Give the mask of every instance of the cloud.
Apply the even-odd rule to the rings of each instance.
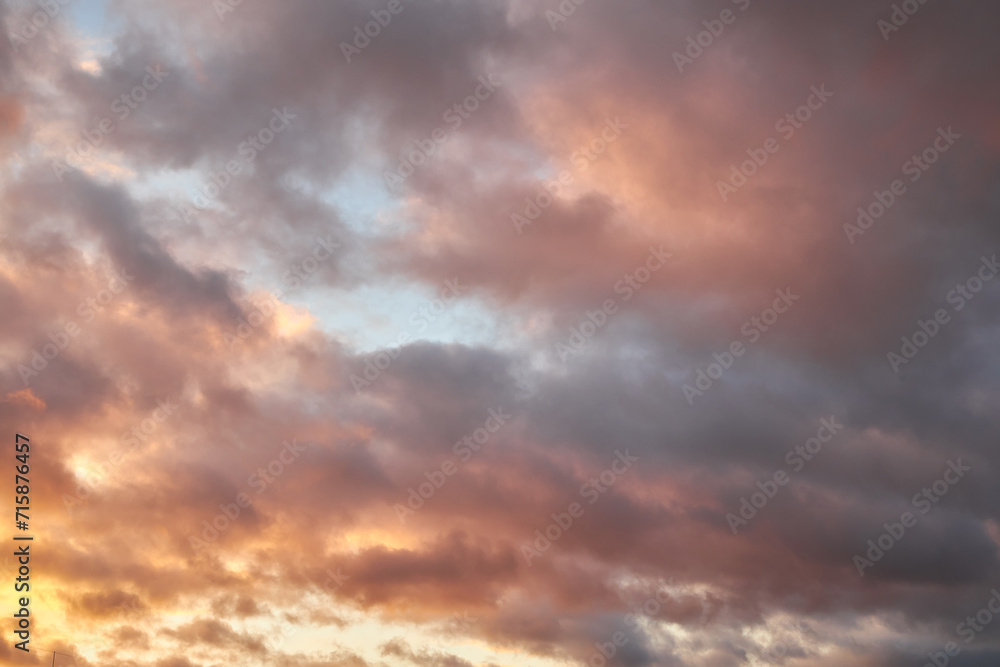
[[[719,667],[790,656],[807,666],[913,664],[955,637],[955,626],[984,603],[998,569],[995,468],[998,287],[976,272],[996,251],[998,148],[993,4],[925,4],[885,41],[878,26],[894,9],[855,1],[820,7],[792,2],[583,4],[552,26],[559,4],[488,0],[405,3],[385,26],[380,2],[233,4],[221,17],[212,3],[175,0],[112,4],[95,53],[72,16],[61,16],[17,51],[0,47],[0,302],[0,425],[31,437],[32,525],[41,543],[39,591],[55,605],[40,627],[91,664],[472,665],[587,663],[598,646],[616,646],[608,664]],[[852,562],[960,457],[970,468],[862,578]],[[897,373],[886,359],[943,307],[951,317]],[[406,319],[448,280],[468,287],[425,329]],[[844,429],[801,469],[792,462],[831,414]],[[465,461],[457,443],[483,429],[489,409],[513,416]],[[997,643],[988,629],[961,656],[971,664],[991,664]],[[379,33],[348,63],[341,48],[374,20]],[[575,501],[584,511],[554,539],[543,534]],[[858,236],[845,232],[875,201],[886,210]],[[789,481],[760,508],[751,501],[780,470]],[[415,154],[421,163],[393,189],[385,175]],[[624,450],[639,461],[625,475],[601,476]],[[679,73],[675,56],[700,36],[701,52]],[[745,501],[755,512],[735,535],[727,520]],[[378,343],[400,327],[411,337],[396,349]],[[779,290],[797,294],[794,307],[776,316]],[[24,7],[0,2],[0,21],[13,21]],[[947,127],[960,137],[945,151],[933,146]],[[154,66],[168,73],[154,90],[142,84]],[[542,556],[527,564],[522,550],[548,540]],[[500,82],[485,100],[475,96],[483,77]],[[808,105],[819,86],[833,93],[820,109]],[[280,133],[268,127],[277,110],[291,119]],[[737,17],[712,36],[723,8]],[[396,507],[420,504],[402,523]],[[355,387],[373,365],[378,379]]]

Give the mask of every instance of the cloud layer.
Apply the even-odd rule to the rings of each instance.
[[[1000,236],[997,9],[992,3],[730,2],[419,0],[272,3],[107,1],[105,30],[87,33],[66,7],[30,30],[38,5],[0,0],[0,22],[11,37],[0,48],[0,297],[3,304],[0,424],[32,438],[32,522],[38,544],[34,631],[38,646],[71,654],[78,665],[493,666],[922,665],[954,641],[954,665],[994,665],[1000,655],[997,627],[983,620],[999,576],[996,471]],[[36,659],[4,642],[0,662],[30,665]]]

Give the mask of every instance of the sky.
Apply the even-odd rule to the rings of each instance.
[[[948,667],[986,667],[1000,663],[1000,494],[996,482],[1000,394],[1000,151],[998,6],[985,0],[810,3],[792,0],[292,0],[0,0],[0,418],[9,466],[29,465],[28,527],[15,526],[16,476],[9,468],[0,487],[11,521],[3,539],[31,535],[30,590],[16,594],[14,546],[0,560],[0,665],[101,666],[454,667]],[[19,649],[14,617],[29,594],[30,641]],[[18,433],[30,439],[30,457],[15,460]]]

